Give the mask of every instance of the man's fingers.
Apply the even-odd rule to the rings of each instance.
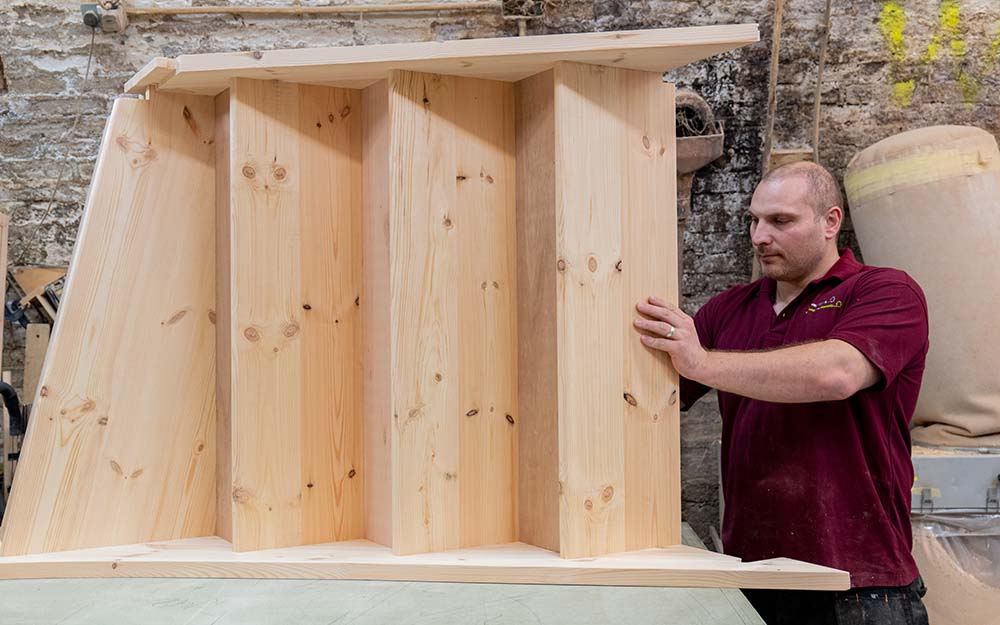
[[[673,325],[665,322],[654,321],[643,319],[636,319],[634,323],[639,328],[659,335],[666,338],[669,334],[671,339],[677,340],[680,329]],[[671,328],[673,328],[673,332],[671,334]]]
[[[648,316],[677,325],[678,318],[668,310],[662,307],[652,305],[640,302],[637,306],[637,310],[641,313]]]
[[[678,345],[677,343],[667,339],[653,337],[645,335],[641,335],[641,340],[643,344],[654,349],[670,353],[672,346]]]
[[[652,296],[648,298],[649,303],[670,310],[678,310],[677,306],[674,305],[656,296]]]

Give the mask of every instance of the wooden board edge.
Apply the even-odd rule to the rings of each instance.
[[[149,544],[35,556],[0,558],[0,579],[97,578],[212,578],[235,579],[342,579],[392,581],[659,587],[795,589],[800,590],[847,590],[851,584],[848,572],[783,558],[745,564],[722,554],[690,548],[678,548],[675,553],[651,550],[618,555],[574,561],[558,558],[550,551],[539,549],[525,550],[523,543],[416,556],[384,556],[385,547],[372,546],[372,556],[359,553],[355,542],[349,554],[324,556],[315,546],[236,554],[227,550],[224,540],[200,547],[185,547],[182,540]],[[505,560],[504,564],[488,563],[500,557]],[[179,550],[187,551],[182,558],[176,557]],[[157,558],[159,551],[167,556]]]
[[[174,76],[177,70],[177,61],[166,57],[156,57],[151,60],[130,79],[124,84],[124,92],[128,94],[144,94],[147,87],[161,85]]]

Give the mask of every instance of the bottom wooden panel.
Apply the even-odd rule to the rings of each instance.
[[[240,553],[232,552],[230,543],[216,536],[36,555],[0,557],[0,579],[74,578],[87,577],[333,579],[621,586],[669,586],[848,590],[849,573],[784,558],[748,563],[733,557],[682,545],[623,553],[609,556],[571,560],[547,550],[522,543],[517,543],[407,556],[393,556],[389,547],[363,540]]]

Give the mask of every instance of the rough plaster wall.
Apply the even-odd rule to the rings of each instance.
[[[0,0],[0,209],[12,214],[9,257],[16,260],[42,217],[61,165],[66,164],[64,179],[50,215],[39,230],[38,241],[24,256],[23,263],[68,264],[105,119],[124,82],[151,57],[206,52],[506,36],[516,34],[516,26],[494,12],[370,15],[361,20],[351,17],[235,16],[136,17],[124,35],[98,34],[91,83],[82,85],[91,33],[82,24],[77,3],[61,0]],[[907,128],[944,123],[974,124],[1000,135],[1000,5],[993,0],[909,0],[905,2],[835,2],[822,101],[820,157],[839,176],[852,154],[873,142]],[[725,157],[698,173],[685,245],[682,293],[691,312],[724,288],[748,279],[750,259],[745,209],[758,178],[766,106],[772,3],[761,0],[596,1],[550,0],[543,19],[529,26],[532,34],[753,22],[761,23],[762,42],[673,72],[668,78],[680,86],[693,88],[706,98],[726,127]],[[783,31],[775,147],[799,147],[809,145],[816,61],[823,4],[820,0],[788,2]],[[710,395],[682,418],[684,515],[704,539],[718,519],[716,462],[720,426],[715,398]],[[19,385],[23,360],[24,331],[6,324],[3,366],[12,370]],[[59,141],[70,128],[77,110],[84,111],[77,129],[65,146]],[[855,245],[848,226],[844,243]],[[151,6],[148,0],[130,6]]]

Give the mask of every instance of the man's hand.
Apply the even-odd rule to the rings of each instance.
[[[649,318],[638,318],[633,322],[636,328],[649,334],[643,334],[640,338],[643,344],[651,348],[665,352],[669,355],[675,368],[681,376],[693,380],[698,380],[700,370],[705,366],[709,354],[702,346],[693,319],[677,307],[656,297],[650,297],[647,302],[637,303],[637,311]]]

